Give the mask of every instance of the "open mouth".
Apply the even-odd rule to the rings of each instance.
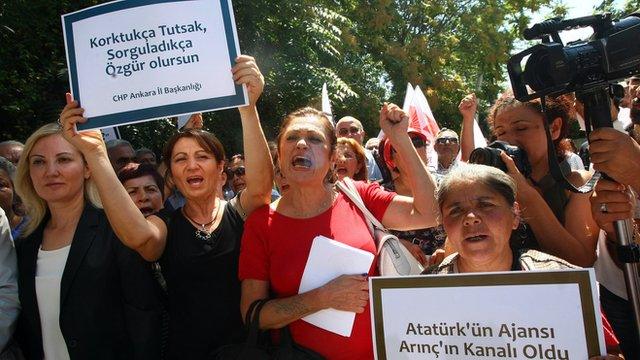
[[[307,169],[311,168],[312,164],[311,160],[305,157],[301,156],[295,156],[292,161],[292,165],[296,168],[300,168]]]
[[[143,207],[139,209],[145,217],[150,215],[154,213],[155,212],[153,208],[149,207]]]
[[[203,183],[204,179],[203,177],[199,176],[192,176],[187,178],[187,182],[188,184],[193,186],[197,186]]]
[[[336,169],[336,173],[339,175],[347,175],[347,169],[343,167],[339,167],[337,168]]]
[[[244,182],[238,181],[233,183],[233,186],[236,192],[242,190],[246,188],[246,183]]]

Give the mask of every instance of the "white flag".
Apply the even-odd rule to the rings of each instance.
[[[411,83],[407,83],[407,87],[404,100],[402,110],[408,113],[409,111],[410,106],[413,100],[414,94],[414,89]]]
[[[321,107],[322,107],[321,111],[327,116],[334,126],[335,126],[335,122],[332,113],[331,106],[328,94],[327,85],[328,84],[324,83],[322,89],[322,100]]]
[[[477,121],[477,117],[474,117],[473,131],[474,137],[474,148],[486,147],[487,145],[486,138],[485,138]]]

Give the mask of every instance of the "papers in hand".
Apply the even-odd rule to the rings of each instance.
[[[359,274],[368,273],[374,258],[374,254],[333,240],[323,236],[317,236],[313,242],[300,284],[299,293],[303,293],[319,287],[341,275],[350,274]],[[350,337],[356,313],[332,309],[325,309],[304,317],[303,320],[318,327],[346,337]]]

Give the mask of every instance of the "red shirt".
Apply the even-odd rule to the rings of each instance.
[[[306,219],[295,219],[278,213],[268,206],[255,210],[246,221],[241,246],[239,273],[240,280],[255,279],[269,282],[271,291],[279,298],[297,295],[301,279],[313,240],[316,236],[321,235],[360,249],[376,254],[376,246],[362,213],[349,199],[340,192],[332,207],[315,217]],[[373,348],[369,304],[364,312],[356,315],[353,329],[350,337],[344,337],[314,326],[301,320],[297,320],[289,325],[294,340],[299,344],[319,353],[328,359],[373,359]],[[385,191],[376,184],[366,184],[362,182],[354,182],[366,206],[378,220],[381,220],[387,208],[396,194]],[[377,267],[375,261],[369,271],[369,275],[377,275]]]

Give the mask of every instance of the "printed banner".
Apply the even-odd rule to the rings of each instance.
[[[603,338],[600,313],[595,290],[595,277],[592,269],[575,271],[490,273],[390,278],[375,277],[370,279],[370,292],[374,343],[377,359],[586,359],[592,356],[603,355],[606,351]]]
[[[142,0],[138,1],[117,1],[96,6],[62,16],[63,28],[72,95],[85,110],[88,122],[77,127],[82,130],[114,126],[185,114],[223,109],[248,104],[246,90],[233,82],[231,69],[240,53],[231,0]]]

